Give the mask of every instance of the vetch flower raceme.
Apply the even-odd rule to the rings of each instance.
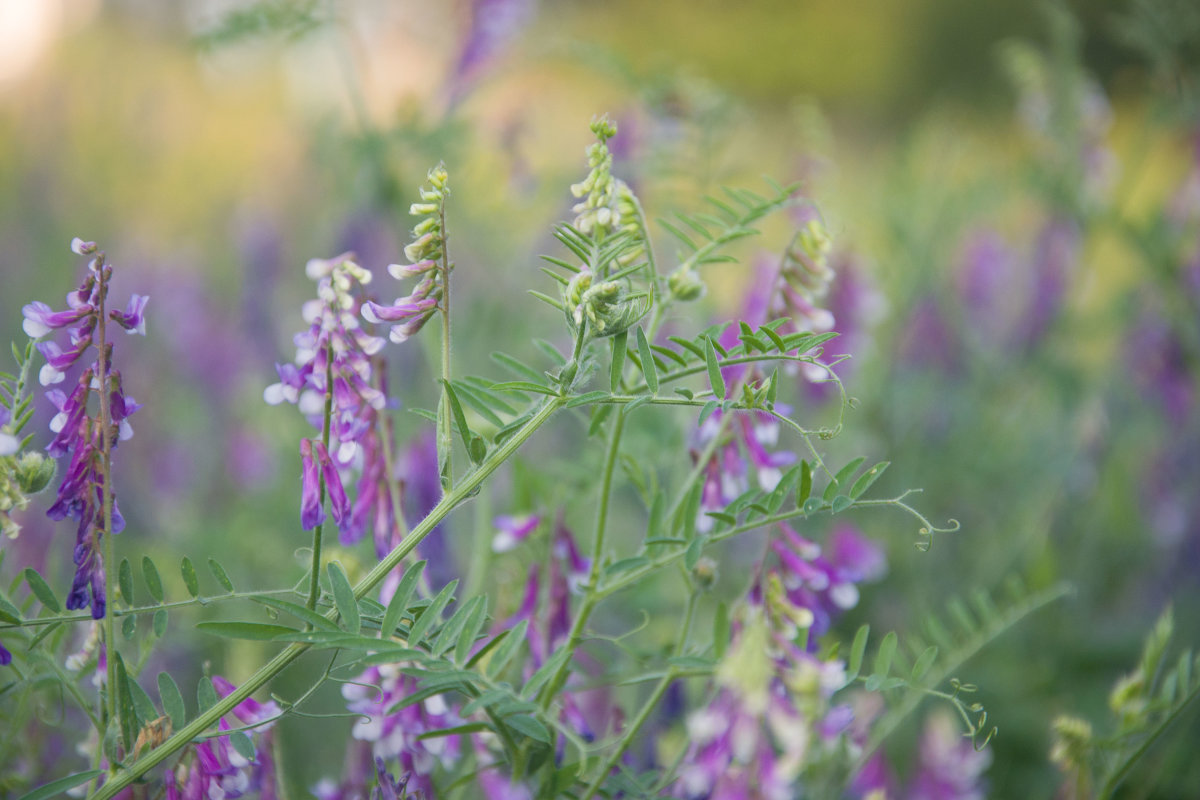
[[[295,403],[318,430],[324,429],[326,404],[329,409],[329,447],[321,440],[301,441],[302,473],[301,520],[303,529],[312,529],[324,521],[322,485],[330,501],[331,514],[346,545],[358,541],[365,533],[372,504],[380,508],[373,518],[377,524],[391,525],[396,517],[387,491],[379,492],[376,487],[389,473],[382,461],[380,437],[386,435],[379,412],[388,405],[379,374],[381,367],[376,357],[385,341],[364,331],[355,313],[362,303],[357,293],[371,281],[371,275],[345,254],[329,260],[313,259],[305,266],[308,276],[318,281],[317,298],[304,304],[303,315],[310,328],[295,335],[296,355],[294,363],[276,364],[279,382],[265,388],[264,399],[270,404]],[[345,489],[353,471],[359,471],[358,499],[352,508]],[[376,531],[376,540],[386,539],[390,531]]]
[[[34,302],[24,306],[24,327],[27,334],[38,338],[65,327],[70,345],[65,351],[57,342],[39,342],[38,349],[47,360],[38,377],[43,385],[59,384],[94,343],[98,351],[97,359],[80,374],[69,396],[57,388],[47,391],[47,396],[59,411],[49,426],[56,435],[46,449],[51,457],[71,456],[56,498],[47,513],[53,520],[72,518],[78,522],[73,559],[77,570],[65,605],[73,611],[91,606],[93,618],[102,618],[106,612],[104,558],[100,550],[103,534],[120,532],[125,525],[111,486],[111,454],[120,442],[133,436],[128,418],[142,406],[124,393],[120,372],[113,368],[113,346],[104,336],[104,324],[110,320],[130,332],[144,334],[147,297],[134,294],[124,311],[113,311],[104,316],[112,269],[94,243],[75,239],[71,250],[82,255],[95,255],[79,288],[67,296],[68,310],[56,312],[44,303]],[[100,408],[93,415],[87,407],[94,392]]]

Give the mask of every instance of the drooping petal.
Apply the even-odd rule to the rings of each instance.
[[[302,457],[302,477],[301,520],[303,530],[310,530],[323,522],[325,514],[319,495],[319,470],[312,453],[312,441],[304,438],[299,445]]]
[[[110,319],[125,329],[127,333],[145,335],[146,329],[144,310],[149,298],[148,296],[133,294],[128,302],[124,311],[110,311]]]
[[[336,524],[340,527],[349,523],[351,515],[351,508],[340,476],[324,444],[318,441],[313,443],[318,461],[320,465],[330,503],[330,513]]]

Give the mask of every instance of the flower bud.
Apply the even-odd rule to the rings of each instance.
[[[697,273],[689,268],[681,267],[673,271],[668,277],[668,286],[671,296],[675,299],[686,302],[698,299],[704,295],[706,288],[705,284]]]
[[[692,577],[698,587],[704,590],[708,590],[716,583],[718,576],[718,565],[716,561],[710,557],[704,556],[699,559],[692,571]]]
[[[56,471],[56,465],[54,460],[37,451],[23,453],[18,460],[14,474],[18,485],[23,493],[28,495],[35,494],[43,490],[52,480]]]

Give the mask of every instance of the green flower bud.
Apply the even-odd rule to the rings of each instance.
[[[684,302],[696,300],[704,295],[706,287],[699,275],[693,269],[681,267],[673,271],[668,277],[668,286],[671,296],[676,299]]]
[[[17,484],[22,492],[27,495],[35,494],[43,490],[53,480],[56,470],[56,462],[42,453],[34,451],[24,453],[19,457],[14,473]]]
[[[1055,741],[1050,754],[1051,761],[1067,770],[1080,768],[1086,764],[1092,744],[1093,732],[1091,725],[1081,718],[1063,715],[1053,721],[1052,726],[1055,736]]]
[[[708,590],[716,583],[718,576],[718,565],[716,561],[710,557],[704,556],[699,559],[692,571],[692,578],[696,582],[697,586],[703,590]]]

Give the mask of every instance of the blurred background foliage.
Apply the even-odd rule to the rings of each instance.
[[[451,247],[457,266],[457,369],[496,375],[486,354],[498,348],[529,356],[529,335],[566,342],[561,318],[523,293],[544,283],[535,254],[555,252],[549,224],[568,215],[568,185],[582,176],[588,119],[606,110],[619,122],[617,172],[637,188],[652,216],[690,207],[719,185],[759,186],[759,176],[801,180],[832,229],[843,274],[846,387],[859,401],[834,452],[892,460],[885,490],[923,486],[922,507],[935,518],[958,517],[964,528],[918,553],[905,522],[892,517],[855,520],[887,547],[892,571],[845,623],[907,630],[954,595],[995,588],[1011,573],[1036,586],[1070,581],[1076,594],[1041,613],[964,668],[1000,729],[989,779],[994,797],[1052,797],[1060,779],[1049,761],[1051,716],[1067,711],[1102,721],[1109,686],[1134,664],[1140,641],[1165,604],[1173,603],[1180,640],[1200,645],[1200,413],[1195,400],[1200,371],[1200,11],[1188,0],[1118,0],[1057,5],[1005,0],[661,2],[492,0],[488,2],[0,0],[0,340],[20,338],[20,306],[32,298],[56,303],[81,269],[65,247],[73,235],[98,240],[118,266],[116,294],[149,293],[150,339],[124,347],[126,386],[145,405],[136,439],[120,448],[117,482],[130,526],[118,547],[159,559],[220,554],[242,586],[294,563],[304,540],[293,521],[303,420],[261,403],[313,286],[302,275],[306,259],[351,250],[376,274],[401,257],[411,195],[430,165],[444,159],[451,173]],[[589,480],[586,457],[573,476],[541,475],[531,456],[482,505],[454,520],[447,541],[465,570],[474,530],[487,528],[486,510],[517,511],[539,481],[566,496]],[[1141,766],[1161,787],[1130,796],[1181,797],[1200,783],[1195,714]],[[760,252],[780,251],[788,234],[782,220],[740,250],[745,266],[708,274],[704,315],[716,322],[736,315]],[[31,512],[21,538],[6,544],[5,573],[25,564],[69,575],[69,532]],[[335,771],[339,756],[304,738],[305,720],[286,729],[285,767],[295,788]],[[241,675],[259,648],[196,639],[164,657],[184,673],[209,659],[225,674]],[[432,406],[424,339],[396,353],[392,381],[407,405]],[[655,625],[671,625],[679,600],[648,586],[610,610],[616,621],[648,608]],[[677,434],[648,426],[637,433],[663,464],[686,462]],[[799,385],[799,417],[828,416],[828,399]],[[489,584],[517,592],[524,566],[501,560]],[[731,560],[721,576],[724,596],[736,597],[745,586]],[[914,747],[911,735],[893,741],[899,772]],[[558,432],[560,448],[582,446],[583,427]],[[401,414],[403,440],[416,435],[421,419]],[[338,556],[366,566],[367,549]]]

